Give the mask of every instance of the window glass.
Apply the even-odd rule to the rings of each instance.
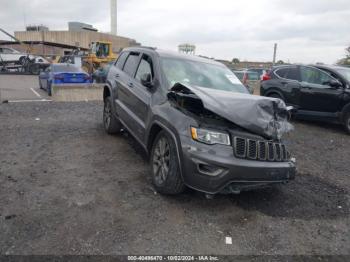
[[[120,69],[122,69],[124,65],[126,59],[128,55],[128,52],[125,52],[121,53],[116,63],[116,66]]]
[[[169,88],[173,86],[177,83],[183,83],[198,86],[204,88],[216,89],[221,90],[243,93],[248,93],[247,89],[240,81],[233,72],[224,66],[202,62],[198,62],[189,60],[172,58],[162,58],[161,63],[162,69],[167,79]]]
[[[282,69],[277,69],[275,72],[278,76],[282,78],[286,78],[288,74],[288,68],[280,68]]]
[[[138,63],[139,57],[139,53],[130,53],[130,54],[127,59],[123,69],[124,72],[131,76],[133,76],[133,72],[134,73]]]
[[[301,79],[304,83],[305,82],[313,84],[324,85],[324,83],[329,81],[332,79],[331,76],[324,72],[315,68],[309,67],[301,67]]]
[[[153,79],[152,67],[152,63],[151,60],[148,56],[144,55],[141,61],[137,71],[136,76],[135,78],[140,81],[142,76],[142,75],[147,74],[151,74]]]

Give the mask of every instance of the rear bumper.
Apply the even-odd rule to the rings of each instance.
[[[272,162],[251,160],[239,159],[235,157],[231,146],[217,145],[207,145],[200,143],[194,141],[188,137],[181,137],[182,149],[182,173],[185,184],[197,190],[212,194],[223,192],[224,193],[239,193],[240,191],[252,189],[265,186],[270,184],[285,183],[295,178],[296,168],[294,162]]]

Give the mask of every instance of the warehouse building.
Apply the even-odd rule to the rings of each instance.
[[[26,31],[16,31],[14,34],[17,39],[31,46],[32,52],[35,54],[46,56],[51,55],[63,55],[78,47],[83,50],[88,50],[91,42],[106,41],[111,42],[115,53],[119,53],[122,48],[133,46],[139,46],[140,44],[133,39],[125,37],[100,32],[91,25],[78,22],[68,22],[68,31],[50,31],[46,26],[31,26],[26,28]],[[27,47],[20,44],[21,43],[10,41],[0,41],[0,46],[10,47],[22,52],[26,51]],[[34,27],[38,30],[33,30]]]

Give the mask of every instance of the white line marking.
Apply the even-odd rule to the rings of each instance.
[[[40,94],[37,92],[32,88],[30,88],[35,95],[40,98],[41,98]]]
[[[30,102],[50,102],[53,100],[42,99],[40,100],[11,100],[7,102],[11,103],[15,103]]]
[[[227,243],[225,244],[230,244],[231,246],[232,242],[232,237],[226,237],[225,242]]]

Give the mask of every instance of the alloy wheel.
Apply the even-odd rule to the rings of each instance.
[[[170,158],[170,147],[168,141],[165,137],[161,137],[157,142],[156,146],[154,150],[153,159],[153,169],[154,177],[157,183],[161,185],[162,184],[166,181],[169,172]]]
[[[104,105],[104,112],[103,116],[104,120],[105,128],[108,129],[110,125],[111,121],[111,107],[109,102],[107,100]]]

